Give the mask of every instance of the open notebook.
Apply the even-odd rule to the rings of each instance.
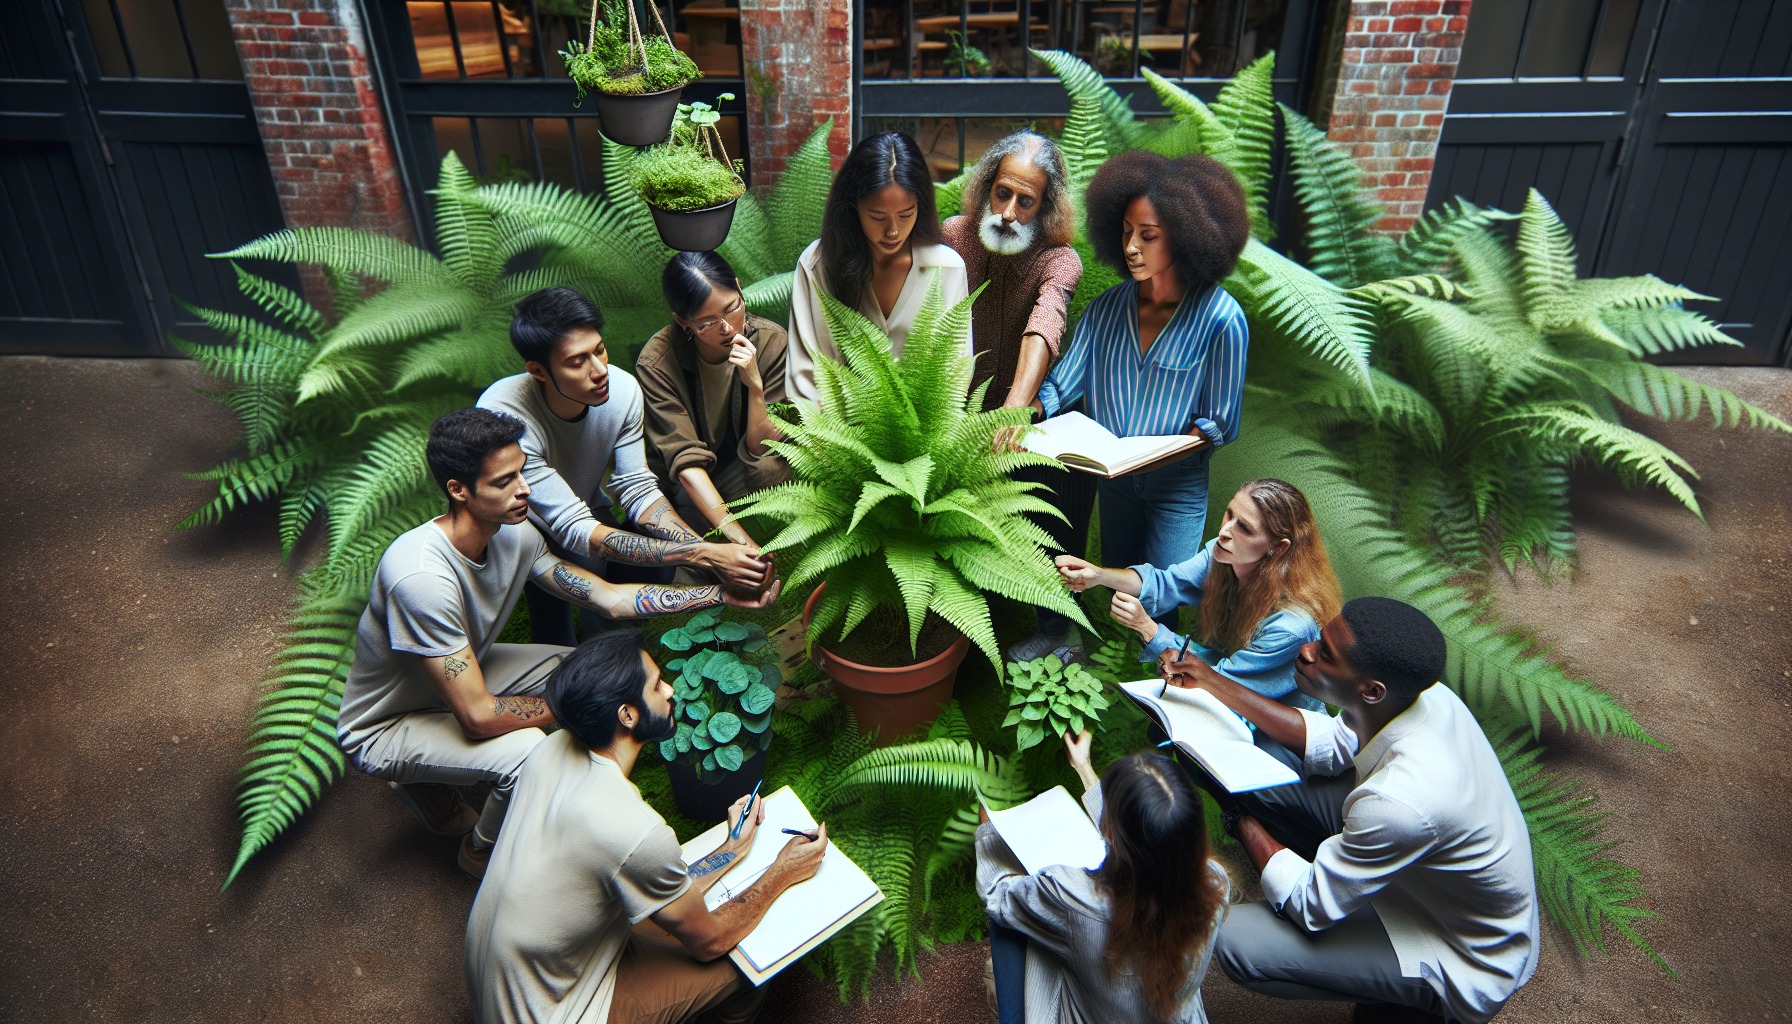
[[[1198,450],[1210,442],[1202,435],[1177,435],[1118,437],[1081,412],[1069,412],[1046,420],[1028,434],[1023,444],[1029,451],[1059,459],[1067,467],[1110,478],[1124,475],[1142,468],[1173,462]]]
[[[729,953],[731,959],[755,985],[759,985],[884,899],[876,884],[837,846],[830,843],[816,876],[785,891],[767,911],[760,924]],[[705,903],[711,910],[751,887],[774,861],[779,851],[792,839],[779,829],[813,830],[817,825],[794,791],[787,786],[762,799],[766,813],[747,855],[705,893]],[[682,846],[681,853],[688,865],[714,852],[725,839],[733,822],[723,822]]]
[[[1160,724],[1176,746],[1194,758],[1228,792],[1239,793],[1298,782],[1298,774],[1254,745],[1250,729],[1243,719],[1207,691],[1194,688],[1167,687],[1159,680],[1120,683],[1120,689],[1144,707]]]
[[[1055,786],[1024,803],[1006,810],[988,812],[990,821],[1030,875],[1054,864],[1063,864],[1092,870],[1100,867],[1107,854],[1105,842],[1081,805],[1061,786]]]

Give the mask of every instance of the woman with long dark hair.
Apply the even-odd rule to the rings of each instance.
[[[1342,605],[1341,592],[1305,494],[1283,480],[1258,479],[1245,482],[1228,504],[1218,536],[1190,558],[1163,569],[1144,563],[1127,568],[1102,568],[1074,555],[1057,556],[1056,563],[1068,589],[1079,592],[1095,585],[1113,589],[1111,612],[1116,621],[1139,632],[1147,658],[1174,659],[1185,639],[1152,617],[1173,615],[1183,605],[1198,605],[1198,623],[1187,652],[1216,672],[1289,706],[1319,711],[1323,705],[1297,690],[1293,667],[1302,645],[1319,641],[1321,626],[1336,615]],[[1171,676],[1172,685],[1195,685],[1187,675]]]
[[[1051,417],[1083,400],[1086,414],[1119,437],[1196,434],[1210,442],[1200,453],[1156,470],[1098,482],[1104,556],[1117,564],[1173,565],[1200,548],[1206,519],[1208,460],[1213,449],[1236,438],[1248,341],[1246,318],[1240,306],[1219,283],[1230,274],[1249,239],[1249,214],[1243,187],[1226,167],[1201,154],[1172,160],[1142,149],[1109,159],[1093,177],[1085,196],[1087,236],[1097,257],[1127,278],[1088,303],[1069,348],[1037,393],[1042,412]]]
[[[1035,875],[1026,875],[991,824],[984,823],[976,834],[978,881],[992,924],[1025,935],[1024,1015],[1014,1009],[1020,988],[998,967],[996,982],[1001,1020],[1040,1024],[1096,1021],[1132,1024],[1206,1024],[1200,991],[1220,924],[1226,917],[1231,888],[1225,869],[1209,856],[1205,816],[1200,795],[1168,759],[1153,751],[1140,751],[1113,763],[1098,781],[1089,763],[1090,732],[1074,738],[1064,736],[1069,758],[1086,788],[1083,803],[1107,843],[1107,857],[1096,871],[1056,864]]]
[[[824,211],[820,238],[802,253],[795,270],[790,307],[787,393],[790,397],[818,401],[813,362],[818,354],[841,359],[827,322],[821,296],[825,293],[865,316],[891,339],[894,354],[900,355],[909,330],[931,288],[938,286],[948,306],[968,297],[964,260],[944,242],[935,204],[933,182],[918,144],[904,133],[888,131],[862,139],[849,154],[835,178]]]
[[[785,479],[789,466],[765,444],[782,436],[768,416],[768,406],[785,400],[786,333],[780,325],[748,312],[737,275],[725,259],[715,252],[681,252],[671,259],[662,276],[663,291],[675,322],[653,335],[636,360],[635,375],[643,391],[646,435],[662,456],[668,493],[685,522],[707,529],[718,528],[731,541],[759,550],[740,522],[729,522],[727,502]]]

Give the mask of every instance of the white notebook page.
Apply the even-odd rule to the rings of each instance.
[[[755,968],[763,971],[880,892],[863,870],[831,843],[816,876],[785,891],[769,908],[759,925],[738,946]],[[783,827],[812,832],[817,825],[795,792],[786,787],[763,799],[766,815],[745,858],[705,893],[705,904],[712,910],[750,888],[773,862],[791,837],[780,832]],[[686,844],[681,852],[689,864],[715,851],[734,824],[730,820]]]
[[[1119,687],[1154,713],[1176,745],[1193,757],[1229,792],[1238,793],[1299,782],[1299,776],[1281,762],[1255,746],[1250,730],[1243,720],[1209,692],[1196,688],[1167,687],[1159,680],[1121,683]]]
[[[1093,870],[1099,867],[1108,853],[1105,842],[1080,803],[1061,786],[1055,786],[1025,803],[1006,810],[989,812],[990,821],[1029,874],[1037,874],[1050,865],[1061,864]]]

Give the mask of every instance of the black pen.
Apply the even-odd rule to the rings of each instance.
[[[1192,636],[1192,632],[1186,636],[1176,661],[1180,661],[1185,659]],[[1167,688],[1171,674],[1166,674],[1164,685],[1160,690],[1160,698],[1167,692]]]
[[[807,832],[786,828],[780,830],[785,834],[801,837],[810,842],[815,842],[818,838],[818,832]]]

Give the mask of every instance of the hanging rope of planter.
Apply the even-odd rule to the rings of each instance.
[[[671,34],[651,0],[648,6],[655,34],[645,35],[633,0],[592,0],[590,28],[583,47],[574,40],[562,54],[578,90],[578,103],[590,92],[596,101],[602,133],[616,143],[632,146],[651,145],[666,139],[684,85],[702,75],[690,58],[676,48]]]

